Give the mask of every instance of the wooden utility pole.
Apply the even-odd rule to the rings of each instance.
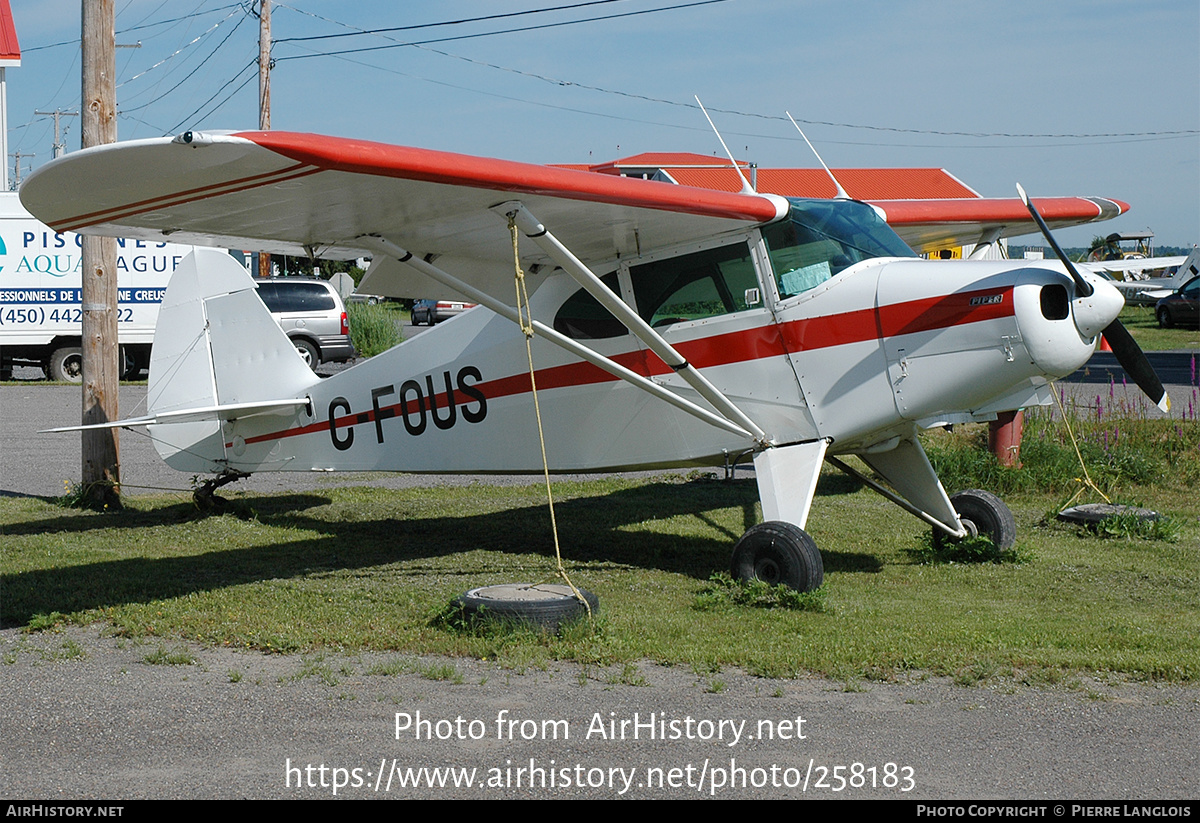
[[[271,56],[270,0],[260,0],[259,82],[259,130],[270,130],[270,78]],[[271,277],[271,255],[261,251],[258,255],[259,278],[267,278]]]
[[[84,425],[108,422],[119,418],[118,407],[117,254],[116,239],[85,236],[82,240],[82,421]],[[82,0],[82,103],[81,126],[83,149],[116,141],[115,96],[115,21],[114,0]],[[91,504],[119,508],[119,449],[116,429],[82,431],[82,484]]]
[[[35,110],[35,115],[52,115],[54,118],[54,131],[55,135],[53,147],[53,158],[61,157],[65,152],[65,144],[62,140],[61,117],[79,116],[79,112],[65,112],[57,108],[54,112],[47,112]]]
[[[23,153],[18,150],[9,156],[14,157],[14,176],[11,190],[15,191],[20,188],[21,180],[21,159],[27,157],[35,157],[37,153]]]

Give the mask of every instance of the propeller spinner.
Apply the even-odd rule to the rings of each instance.
[[[1143,392],[1165,413],[1170,410],[1170,400],[1161,382],[1146,356],[1119,320],[1113,318],[1101,331],[1111,347],[1117,360]],[[1096,304],[1101,302],[1094,285],[1082,275],[1058,245],[1049,228],[1028,197],[1021,185],[1017,184],[1018,193],[1048,243],[1063,263],[1076,285],[1076,297],[1073,303],[1073,315],[1080,333],[1087,337],[1094,337],[1097,330],[1089,320],[1105,313],[1096,311]]]

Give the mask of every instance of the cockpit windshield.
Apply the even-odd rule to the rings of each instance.
[[[762,234],[767,244],[781,299],[789,297],[814,288],[856,262],[877,257],[915,257],[914,253],[869,205],[856,201],[788,198],[791,206],[787,219],[762,228]]]

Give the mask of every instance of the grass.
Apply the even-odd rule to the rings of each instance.
[[[372,357],[400,343],[403,339],[399,329],[404,319],[404,313],[393,304],[384,303],[373,305],[366,303],[347,303],[347,310],[352,342],[360,357]]]
[[[968,537],[958,542],[945,541],[941,542],[934,540],[932,534],[928,534],[909,550],[909,555],[919,562],[927,564],[946,563],[1012,563],[1029,562],[1031,559],[1019,550],[1001,550],[990,538],[983,536]]]
[[[1141,397],[1136,405],[1127,408],[1112,390],[1099,389],[1095,404],[1079,405],[1067,397],[1061,410],[1055,406],[1027,410],[1021,452],[1024,468],[1017,470],[1002,467],[986,450],[987,431],[985,426],[958,427],[954,432],[937,431],[928,433],[925,447],[946,489],[982,487],[1001,495],[1030,492],[1074,494],[1089,477],[1105,495],[1128,496],[1164,486],[1190,496],[1200,483],[1200,426],[1197,422],[1197,393],[1175,399],[1176,419],[1147,419]],[[1088,473],[1081,469],[1080,456]],[[1063,412],[1070,426],[1064,425]]]
[[[744,606],[769,609],[778,608],[818,612],[825,611],[825,586],[810,592],[800,592],[785,585],[772,586],[760,580],[745,581],[735,580],[726,572],[716,572],[709,579],[709,583],[698,592],[693,607],[702,612]]]
[[[160,645],[152,652],[144,656],[144,662],[153,665],[192,665],[196,663],[196,658],[186,649],[181,646],[170,650]]]
[[[1002,492],[1018,520],[1017,563],[924,562],[917,551],[929,530],[880,497],[838,474],[823,474],[808,525],[826,565],[825,585],[810,605],[797,608],[776,592],[751,591],[710,577],[727,566],[734,541],[760,517],[754,481],[712,482],[672,476],[556,483],[556,499],[563,549],[574,581],[601,596],[602,618],[554,635],[531,632],[461,632],[436,620],[453,597],[474,586],[552,577],[552,538],[539,485],[391,490],[354,487],[302,494],[231,494],[226,514],[204,516],[184,498],[130,497],[121,513],[69,510],[37,497],[0,499],[2,625],[48,632],[65,625],[101,624],[114,634],[150,641],[160,662],[174,664],[179,640],[311,656],[358,650],[487,658],[521,670],[564,658],[616,672],[635,672],[639,660],[693,668],[715,684],[729,666],[768,676],[826,675],[840,682],[893,678],[914,670],[973,682],[1003,675],[1034,683],[1060,682],[1071,672],[1114,672],[1137,678],[1200,681],[1200,520],[1194,498],[1200,481],[1200,427],[1191,422],[1114,419],[1084,409],[1073,422],[1094,480],[1117,501],[1142,504],[1170,516],[1171,535],[1122,534],[1120,528],[1090,531],[1046,518],[1080,489],[1080,469],[1060,421],[1048,414],[1030,415],[1022,470],[1001,469],[980,456],[975,426],[929,436],[928,446],[950,489],[983,487]],[[454,667],[434,668],[425,676],[456,682]],[[315,662],[312,676],[337,678]]]
[[[1122,312],[1119,319],[1144,351],[1178,350],[1183,349],[1200,350],[1200,330],[1181,328],[1163,329],[1158,327],[1154,306],[1127,306]]]

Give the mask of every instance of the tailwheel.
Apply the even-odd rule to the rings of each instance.
[[[1005,551],[1013,547],[1016,539],[1016,526],[1014,517],[1004,502],[994,494],[983,490],[966,490],[951,496],[950,500],[969,536],[984,536],[990,539],[999,551]],[[939,529],[934,529],[934,540],[937,547],[957,541]]]
[[[760,580],[771,585],[783,584],[802,592],[815,590],[823,584],[823,565],[820,554],[811,536],[802,529],[790,523],[779,521],[769,521],[754,526],[747,531],[734,548],[730,572],[734,579],[742,581]]]

